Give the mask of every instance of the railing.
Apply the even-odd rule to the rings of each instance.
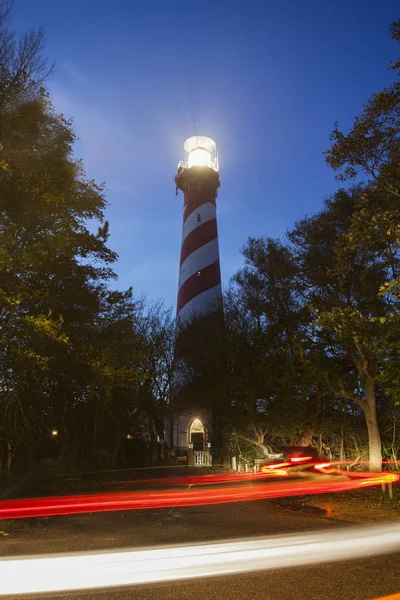
[[[195,467],[206,467],[211,466],[211,464],[212,460],[209,452],[205,451],[194,451],[193,454],[194,461],[193,462]]]
[[[177,171],[178,169],[178,173],[182,170],[190,168],[189,165],[190,164],[186,161],[179,161]],[[216,158],[215,160],[211,160],[209,167],[218,172],[219,165],[218,164],[218,159]]]
[[[206,462],[206,459],[205,452],[199,451],[195,451],[194,454],[194,465],[199,467],[201,466],[205,466]]]

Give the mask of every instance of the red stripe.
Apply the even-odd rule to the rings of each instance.
[[[184,223],[190,214],[204,204],[210,202],[215,204],[216,192],[212,190],[206,191],[192,192],[185,192],[185,202],[183,218]]]
[[[177,312],[179,315],[180,310],[192,299],[205,291],[221,283],[220,267],[219,258],[218,260],[201,270],[199,275],[196,273],[187,279],[181,287],[178,294],[177,308]]]
[[[196,250],[215,239],[216,239],[218,234],[217,229],[217,222],[215,218],[196,227],[185,239],[182,244],[181,251],[180,266],[184,262],[186,258]]]

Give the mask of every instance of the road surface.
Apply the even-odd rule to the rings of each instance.
[[[275,501],[258,501],[233,504],[147,511],[139,511],[34,519],[0,523],[0,552],[3,557],[50,553],[86,551],[190,543],[255,536],[301,532],[350,526],[348,522],[278,508]],[[309,600],[313,599],[336,600],[363,600],[400,592],[400,554],[309,567],[271,571],[169,583],[143,585],[134,587],[51,595],[36,595],[30,597],[40,600],[51,597],[61,600],[218,600]]]

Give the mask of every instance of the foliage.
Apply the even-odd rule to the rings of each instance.
[[[111,268],[118,256],[108,248],[109,225],[104,219],[106,204],[104,187],[87,178],[82,165],[73,155],[74,134],[70,122],[56,113],[42,84],[51,71],[42,57],[43,31],[29,32],[16,41],[14,34],[7,29],[8,2],[0,5],[0,114],[2,150],[2,172],[0,180],[0,402],[3,417],[0,426],[0,463],[3,474],[10,471],[12,461],[27,464],[50,458],[61,464],[115,465],[128,433],[141,433],[169,400],[173,338],[171,317],[159,306],[152,307],[134,298],[132,290],[114,291],[110,288],[116,278]],[[87,227],[97,221],[97,234]]]
[[[328,164],[336,170],[340,180],[361,179],[346,190],[342,189],[326,201],[323,210],[296,223],[284,241],[265,238],[249,239],[243,251],[245,265],[236,275],[227,295],[225,333],[225,357],[213,375],[222,385],[232,421],[238,414],[243,432],[251,432],[258,441],[264,438],[277,442],[314,439],[314,443],[332,455],[363,457],[366,438],[363,419],[367,429],[371,469],[380,469],[382,457],[382,437],[385,456],[395,454],[382,427],[395,418],[400,390],[399,362],[400,356],[400,269],[400,169],[400,84],[396,81],[369,100],[346,135],[336,125],[331,137],[332,145],[326,154]],[[391,26],[392,39],[400,41],[400,20]],[[390,67],[397,73],[400,64],[398,60]],[[210,373],[210,369],[203,365],[200,371]]]

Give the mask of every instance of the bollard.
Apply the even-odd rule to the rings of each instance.
[[[237,466],[236,457],[232,457],[231,460],[232,470],[235,471],[237,470]]]

